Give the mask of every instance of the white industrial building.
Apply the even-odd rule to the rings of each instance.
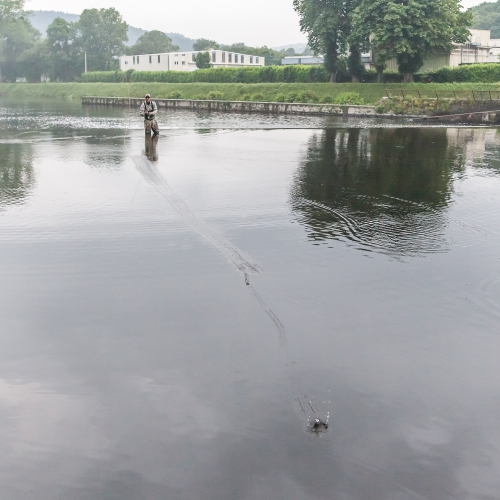
[[[254,67],[265,66],[265,57],[237,53],[220,50],[206,50],[199,51],[163,53],[122,56],[119,58],[120,68],[123,72],[132,69],[139,71],[193,71],[198,69],[195,61],[196,55],[200,52],[209,52],[211,60],[212,67],[216,68],[221,67],[241,67],[245,66]]]
[[[281,61],[282,65],[318,65],[323,64],[324,60],[324,56],[304,56],[299,55],[295,56],[290,56],[284,57]]]

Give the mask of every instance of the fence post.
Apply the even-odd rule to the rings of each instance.
[[[420,99],[421,99],[421,95],[419,90],[417,90],[417,91],[419,98]]]
[[[400,91],[404,100],[404,97],[405,99],[404,94],[402,88]]]
[[[491,91],[489,91],[490,101],[492,100]]]

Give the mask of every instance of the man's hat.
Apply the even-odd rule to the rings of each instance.
[[[145,97],[146,98],[150,97],[149,98],[151,97],[150,94],[146,94]]]

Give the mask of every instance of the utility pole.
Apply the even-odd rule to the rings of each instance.
[[[85,62],[85,71],[83,72],[87,73],[87,55],[85,50],[84,54]]]

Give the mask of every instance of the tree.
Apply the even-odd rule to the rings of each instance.
[[[0,0],[0,82],[4,78],[10,81],[14,81],[18,75],[18,65],[17,60],[21,53],[33,46],[40,37],[40,33],[32,26],[27,17],[27,13],[24,9],[25,0]]]
[[[473,7],[470,9],[473,15],[473,22],[472,27],[478,29],[491,29],[491,38],[500,38],[500,1],[490,3],[485,2]]]
[[[46,41],[47,40],[39,41],[32,47],[24,51],[18,58],[18,69],[19,75],[25,78],[29,82],[36,83],[41,81],[42,76],[49,75],[50,61],[50,55]]]
[[[413,74],[421,68],[425,58],[443,52],[449,52],[452,48],[454,43],[465,43],[470,35],[468,28],[471,24],[472,20],[470,12],[461,12],[459,0],[362,0],[354,15],[353,20],[358,39],[370,40],[369,44],[375,52],[379,67],[383,67],[388,59],[395,57],[398,63],[399,71],[404,74],[404,82],[413,82]]]
[[[47,27],[47,37],[46,42],[49,55],[49,60],[48,69],[51,80],[72,81],[79,77],[84,69],[84,57],[81,46],[75,42],[76,36],[76,25],[58,17]]]
[[[78,22],[75,23],[76,35],[76,42],[87,54],[88,68],[93,71],[111,70],[117,67],[117,57],[125,53],[125,49],[124,42],[128,40],[127,34],[128,26],[118,11],[113,8],[103,9],[87,9],[83,11]]]
[[[331,76],[331,81],[335,83],[338,67],[339,55],[346,53],[349,47],[350,52],[349,67],[353,81],[359,81],[360,72],[362,68],[360,58],[360,51],[356,41],[351,42],[350,47],[348,43],[352,28],[352,15],[360,0],[293,0],[294,9],[299,14],[301,31],[307,34],[309,47],[316,53],[324,55],[324,63]]]
[[[141,36],[133,46],[128,49],[128,52],[133,55],[142,54],[162,53],[171,52],[175,52],[179,50],[179,46],[172,44],[172,39],[162,32],[157,30],[151,30],[153,31],[148,31]]]
[[[210,54],[207,52],[198,52],[195,57],[195,59],[196,65],[198,69],[205,69],[210,68],[212,67],[211,62]]]
[[[201,51],[209,49],[217,49],[219,48],[219,44],[213,40],[212,40],[201,38],[196,40],[193,44],[193,50],[197,51]]]

